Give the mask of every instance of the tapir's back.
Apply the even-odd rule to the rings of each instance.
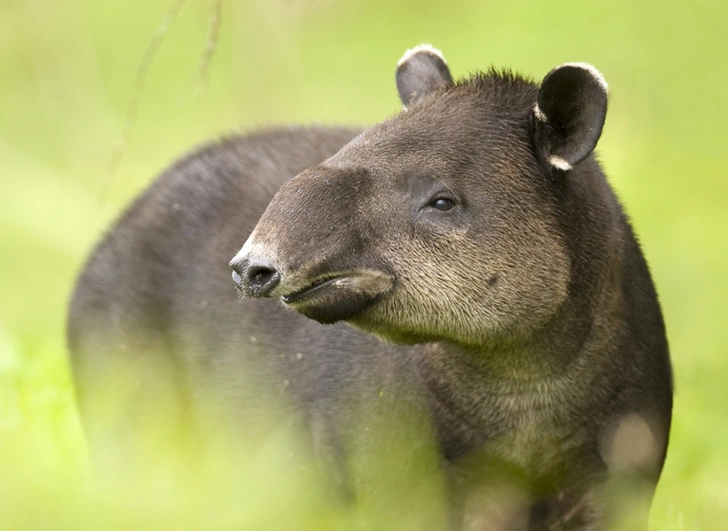
[[[118,435],[144,431],[134,413],[112,419],[103,397],[130,403],[128,410],[149,409],[154,402],[164,402],[164,415],[172,424],[189,415],[190,404],[200,402],[188,393],[204,393],[203,387],[215,387],[215,374],[239,379],[236,388],[252,396],[274,376],[263,363],[243,370],[230,365],[241,362],[243,349],[250,350],[245,357],[253,360],[256,351],[265,347],[266,337],[255,337],[255,330],[275,329],[283,341],[286,328],[319,326],[303,317],[283,311],[274,304],[246,309],[233,288],[227,263],[248,235],[282,183],[332,155],[358,132],[344,128],[285,128],[232,137],[203,148],[176,163],[153,183],[130,207],[96,249],[80,277],[73,295],[68,324],[68,338],[73,372],[81,410],[94,449],[104,452],[105,440],[119,447]],[[265,326],[278,320],[278,327]],[[246,390],[246,378],[252,386]],[[112,426],[115,421],[126,425]]]

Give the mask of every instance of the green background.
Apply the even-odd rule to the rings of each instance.
[[[661,1],[610,0],[558,2],[482,1],[268,0],[223,2],[218,46],[210,64],[206,90],[200,91],[195,71],[206,44],[212,1],[187,0],[150,66],[132,134],[116,174],[107,180],[106,169],[122,133],[137,70],[148,43],[170,4],[165,0],[100,2],[91,0],[0,1],[0,529],[93,529],[116,513],[115,527],[138,527],[141,522],[169,522],[175,518],[174,500],[153,509],[117,493],[89,505],[85,452],[66,363],[63,332],[67,301],[76,275],[95,242],[119,211],[163,168],[193,146],[228,133],[277,123],[371,124],[395,113],[399,106],[392,73],[402,52],[423,41],[442,49],[456,77],[492,65],[511,68],[539,79],[558,63],[587,61],[601,69],[610,85],[610,108],[598,150],[604,167],[632,219],[651,267],[663,305],[676,375],[674,422],[667,463],[652,510],[652,530],[724,529],[728,522],[728,246],[725,239],[728,226],[728,112],[728,3],[719,0]]]

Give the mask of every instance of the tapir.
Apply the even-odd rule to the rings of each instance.
[[[221,429],[256,442],[281,424],[294,426],[344,504],[376,496],[379,480],[395,498],[415,498],[423,481],[439,485],[447,515],[422,522],[419,529],[476,530],[608,529],[619,524],[623,494],[643,500],[629,528],[646,529],[649,504],[666,457],[672,409],[672,377],[663,317],[649,270],[629,222],[594,154],[607,114],[608,86],[600,72],[586,63],[566,63],[553,69],[538,83],[509,71],[492,69],[455,81],[441,53],[427,44],[408,51],[396,66],[396,85],[403,109],[395,115],[365,130],[337,127],[279,127],[227,138],[201,148],[172,165],[128,209],[96,249],[79,278],[71,303],[67,337],[81,413],[92,451],[104,456],[111,446],[125,460],[139,444],[150,403],[157,401],[170,425],[202,436]],[[120,373],[133,375],[123,386],[124,405],[110,412],[101,399]]]

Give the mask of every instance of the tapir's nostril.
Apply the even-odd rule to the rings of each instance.
[[[279,283],[281,278],[280,274],[270,262],[259,259],[247,259],[240,261],[234,261],[229,265],[233,270],[233,280],[236,285],[246,296],[257,297],[267,297]]]
[[[280,280],[280,274],[268,263],[262,263],[252,264],[248,267],[247,274],[247,282],[253,295],[260,297],[265,297],[277,286]]]

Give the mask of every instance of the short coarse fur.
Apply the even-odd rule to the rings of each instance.
[[[313,448],[333,472],[341,491],[357,496],[362,480],[344,464],[353,448],[375,461],[378,431],[363,433],[356,419],[408,419],[422,430],[396,432],[403,445],[427,453],[417,436],[432,431],[449,485],[450,529],[603,529],[616,516],[609,486],[635,484],[650,498],[664,462],[672,408],[672,383],[664,325],[648,269],[629,224],[592,152],[606,115],[606,86],[593,69],[570,63],[554,69],[540,85],[508,72],[488,71],[454,83],[441,56],[425,49],[411,52],[397,69],[404,112],[363,132],[324,128],[275,130],[222,142],[193,154],[164,174],[132,207],[97,250],[80,279],[70,310],[69,341],[82,410],[94,445],[106,437],[93,405],[100,375],[125,362],[129,351],[156,358],[135,397],[164,390],[179,398],[173,416],[208,425],[210,416],[224,423],[251,422],[238,411],[262,402],[300,418],[311,434]],[[236,284],[247,298],[235,298],[224,265],[248,239],[231,264]],[[277,422],[268,416],[245,428],[249,435]],[[516,489],[518,502],[504,502],[500,493]]]

